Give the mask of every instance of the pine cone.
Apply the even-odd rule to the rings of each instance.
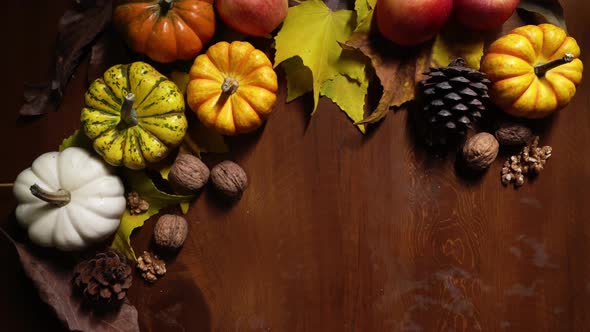
[[[486,110],[486,105],[489,99],[488,87],[491,82],[487,79],[484,73],[465,67],[465,60],[458,58],[445,67],[437,68],[431,68],[429,72],[423,73],[431,77],[420,82],[419,86],[424,107],[423,118],[427,125],[428,133],[427,142],[433,145],[444,144],[451,140],[464,137],[469,129],[482,118],[482,112]]]
[[[74,269],[73,284],[81,293],[85,299],[92,303],[101,305],[116,304],[121,302],[126,296],[127,291],[130,287],[132,283],[132,269],[126,257],[114,249],[108,249],[107,251],[99,253],[93,258],[79,263]]]

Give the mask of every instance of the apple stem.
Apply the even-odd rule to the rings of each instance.
[[[551,61],[547,63],[537,65],[534,67],[535,73],[537,76],[541,77],[545,75],[548,71],[564,64],[570,63],[575,59],[574,55],[570,53],[566,53],[562,58]]]
[[[236,92],[239,87],[239,82],[235,79],[230,77],[226,77],[224,80],[222,86],[221,84],[221,89],[223,93],[229,96]]]

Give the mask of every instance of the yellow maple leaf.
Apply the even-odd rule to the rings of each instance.
[[[138,171],[124,170],[123,172],[125,181],[130,191],[138,192],[141,198],[145,200],[149,203],[149,208],[145,213],[131,215],[127,209],[121,218],[121,222],[115,234],[111,247],[115,248],[123,253],[131,259],[136,260],[135,254],[130,242],[130,236],[135,229],[143,226],[146,220],[157,213],[162,209],[168,206],[185,203],[185,209],[193,196],[185,196],[169,194],[161,191],[157,188],[151,179],[142,171]]]
[[[479,70],[480,64],[484,51],[484,35],[480,32],[476,32],[464,33],[461,27],[453,24],[448,24],[436,37],[432,48],[430,64],[431,67],[442,67],[446,66],[457,57],[461,57],[465,59],[468,67]]]
[[[324,82],[321,87],[321,94],[329,98],[337,104],[349,117],[354,123],[361,121],[364,117],[364,102],[369,83],[367,79],[360,83],[344,75],[339,74],[332,80]],[[360,125],[356,127],[363,133],[365,133],[365,125]]]
[[[276,46],[275,67],[284,61],[294,57],[300,57],[303,65],[311,70],[314,102],[314,113],[317,107],[322,83],[333,78],[343,71],[354,73],[359,71],[355,68],[349,66],[361,66],[364,70],[364,62],[351,62],[343,67],[339,62],[342,52],[342,47],[338,44],[347,40],[352,33],[355,26],[354,13],[349,10],[331,11],[321,0],[309,0],[288,9],[288,14],[281,29],[275,38]],[[303,81],[291,81],[290,86],[300,83],[307,84]],[[298,93],[308,88],[298,88]]]
[[[290,102],[308,92],[313,91],[312,80],[312,74],[309,68],[303,65],[301,58],[297,57],[293,57],[284,61],[281,65],[286,75],[287,81],[287,97],[286,101]]]
[[[377,0],[356,0],[355,3],[356,21],[356,25],[355,32],[367,32],[370,30],[372,21],[373,11],[376,5]]]

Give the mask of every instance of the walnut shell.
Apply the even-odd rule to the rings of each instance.
[[[228,198],[233,199],[239,198],[246,189],[248,185],[247,175],[243,169],[237,164],[231,161],[223,161],[211,169],[211,180],[216,190]]]
[[[499,149],[499,144],[493,135],[486,133],[479,133],[468,139],[463,147],[463,157],[467,167],[479,171],[487,169],[497,157]]]
[[[188,234],[188,224],[185,218],[177,215],[166,214],[161,216],[157,222],[154,229],[154,240],[157,245],[162,248],[175,250],[181,248]]]
[[[531,129],[525,126],[519,124],[513,123],[505,123],[500,126],[500,128],[495,132],[495,136],[500,144],[504,146],[520,146],[528,144],[532,140],[533,136]]]
[[[175,191],[182,193],[193,192],[200,190],[208,181],[210,174],[209,168],[198,158],[189,154],[182,154],[177,157],[170,170],[169,177],[170,182]]]

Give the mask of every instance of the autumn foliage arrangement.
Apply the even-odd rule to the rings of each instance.
[[[77,12],[64,15],[58,40],[58,55],[67,60],[57,63],[54,80],[42,89],[28,89],[21,115],[39,115],[57,108],[64,89],[85,51],[90,49],[90,69],[99,74],[89,78],[79,130],[64,140],[58,151],[42,155],[15,180],[14,192],[19,203],[16,214],[35,246],[14,243],[28,275],[47,293],[45,301],[53,303],[55,298],[67,299],[70,308],[88,304],[116,304],[113,315],[102,323],[127,332],[137,330],[137,313],[126,299],[135,264],[136,274],[153,283],[166,275],[166,260],[145,249],[138,258],[131,244],[131,233],[163,209],[178,206],[184,215],[199,192],[210,187],[221,199],[237,203],[248,187],[248,174],[239,164],[228,160],[212,165],[200,159],[203,154],[229,152],[223,136],[239,136],[261,130],[278,102],[277,93],[282,83],[287,87],[286,103],[306,95],[313,99],[311,114],[317,111],[320,96],[327,97],[340,107],[363,134],[369,125],[382,121],[392,109],[413,108],[431,146],[461,144],[460,155],[469,170],[483,172],[492,165],[503,146],[522,147],[522,153],[505,164],[501,180],[507,185],[524,174],[539,174],[551,154],[551,147],[538,148],[538,142],[524,120],[546,117],[570,103],[582,78],[583,66],[577,41],[567,33],[558,1],[546,1],[414,0],[355,0],[354,9],[332,9],[321,0],[306,0],[289,7],[287,0],[124,0],[120,1],[83,1]],[[179,254],[192,224],[178,213],[161,216],[154,230],[156,247]],[[76,251],[100,248],[69,271],[60,270],[31,253],[39,247],[52,247],[64,251]],[[516,10],[524,19],[539,18],[506,34],[499,31]],[[97,326],[74,325],[82,320],[57,312],[70,329],[91,330]],[[382,89],[380,100],[374,106],[366,103],[370,84]],[[110,62],[104,54],[125,48],[129,50],[121,61]],[[222,29],[233,30],[246,40],[223,40]],[[60,281],[61,288],[46,290],[44,274]],[[253,46],[271,38],[273,45],[260,48]],[[503,120],[486,128],[486,118]],[[106,41],[121,42],[110,49]],[[115,33],[103,31],[113,25]],[[484,40],[496,40],[487,46]]]

